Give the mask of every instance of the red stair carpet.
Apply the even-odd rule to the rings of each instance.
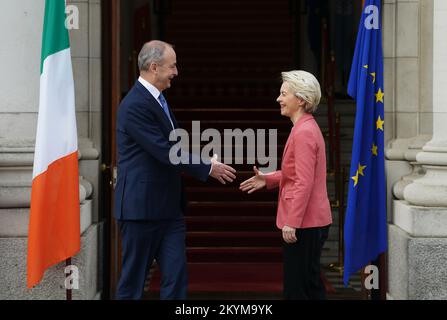
[[[204,263],[191,263],[188,265],[189,279],[189,291],[192,293],[215,293],[219,292],[230,293],[262,293],[266,294],[270,293],[272,297],[280,297],[282,290],[282,278],[283,276],[282,265],[278,263],[259,263],[255,264],[245,263],[230,263],[226,264]],[[155,293],[159,292],[160,278],[160,273],[156,271],[150,285],[150,290]],[[335,291],[322,272],[322,278],[327,294],[335,293]]]

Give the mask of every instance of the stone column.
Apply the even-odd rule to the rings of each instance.
[[[410,204],[422,206],[435,207],[447,207],[447,102],[447,43],[444,38],[447,33],[447,1],[438,0],[434,0],[433,33],[433,84],[432,88],[433,106],[433,135],[432,140],[425,144],[421,152],[417,154],[416,159],[425,168],[426,172],[425,176],[416,180],[405,188],[404,193],[404,197]]]
[[[391,221],[393,203],[393,190],[396,191],[399,199],[403,198],[403,188],[409,184],[408,178],[402,181],[402,177],[411,174],[415,169],[410,161],[415,161],[414,152],[420,150],[427,140],[421,143],[421,139],[427,139],[425,135],[431,135],[431,95],[427,95],[427,88],[431,88],[431,71],[432,61],[431,46],[432,41],[430,36],[432,29],[432,10],[426,0],[414,0],[410,1],[396,0],[385,0],[383,7],[383,33],[384,67],[385,107],[385,118],[386,128],[385,133],[386,151],[387,203],[388,221]]]
[[[417,154],[421,152],[424,145],[430,140],[430,136],[421,135],[414,138],[408,139],[408,144],[407,148],[403,151],[404,159],[408,161],[412,168],[412,172],[408,175],[403,176],[400,180],[393,185],[393,194],[396,199],[403,200],[404,198],[403,193],[405,188],[415,180],[420,178],[424,176],[425,172],[424,168],[422,168],[422,165],[417,162],[416,159]],[[392,159],[389,154],[392,152],[388,152],[387,157],[388,159]]]
[[[403,192],[403,200],[392,200],[392,221],[389,225],[388,239],[388,299],[447,299],[447,284],[442,280],[447,279],[447,200],[447,48],[445,37],[447,30],[447,0],[428,0],[423,2],[423,15],[425,23],[421,25],[421,34],[426,35],[433,35],[433,45],[428,45],[421,49],[428,53],[432,49],[432,65],[428,56],[419,76],[421,82],[425,84],[423,88],[424,97],[421,101],[419,110],[426,113],[426,117],[420,118],[421,122],[433,123],[433,134],[431,140],[423,144],[422,151],[416,154],[418,144],[412,144],[416,147],[412,152],[410,147],[405,153],[405,159],[411,161],[416,170],[415,174],[406,177],[395,185],[394,191],[397,198],[401,199]],[[432,76],[433,85],[427,85],[426,78],[429,72]],[[432,117],[429,113],[432,104]],[[417,174],[426,171],[421,177]],[[398,76],[397,81],[402,81]],[[419,169],[421,165],[423,170]]]

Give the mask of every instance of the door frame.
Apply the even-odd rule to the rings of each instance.
[[[118,107],[121,100],[121,49],[120,45],[121,35],[121,0],[101,0],[101,48],[102,66],[101,70],[102,84],[102,101],[101,124],[102,139],[101,152],[103,161],[99,196],[100,210],[100,217],[104,224],[104,230],[102,238],[103,247],[102,252],[102,265],[103,299],[113,299],[114,297],[121,270],[121,244],[119,230],[113,215],[114,203],[114,169],[117,165],[116,130],[116,120]],[[166,8],[158,10],[158,31],[159,39],[164,39],[164,14],[171,9],[169,3]],[[294,8],[296,21],[294,26],[299,29],[300,21],[300,15],[299,8]],[[295,50],[296,60],[299,61],[299,50]],[[155,4],[165,3],[156,0]],[[295,40],[298,45],[300,40]]]
[[[101,114],[102,128],[102,144],[101,148],[103,163],[102,167],[100,200],[101,212],[101,220],[104,221],[103,244],[103,258],[101,262],[103,266],[103,299],[113,299],[116,289],[121,267],[120,264],[120,243],[119,234],[116,222],[113,216],[114,188],[114,171],[116,167],[116,120],[117,110],[121,99],[120,68],[120,13],[121,0],[101,0],[101,32],[102,38],[101,43],[102,69],[101,73],[102,79],[102,89],[103,109]]]

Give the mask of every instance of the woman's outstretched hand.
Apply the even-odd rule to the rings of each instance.
[[[256,166],[253,167],[253,168],[255,175],[241,183],[239,189],[244,192],[248,191],[248,194],[252,193],[256,191],[265,187],[266,183],[264,175],[261,171],[258,170]]]

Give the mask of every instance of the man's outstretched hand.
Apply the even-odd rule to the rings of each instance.
[[[230,166],[226,165],[222,163],[217,160],[217,155],[215,154],[211,160],[212,165],[212,169],[210,175],[212,177],[216,179],[223,184],[226,184],[226,182],[230,182],[230,183],[236,178],[235,174],[236,170]]]

